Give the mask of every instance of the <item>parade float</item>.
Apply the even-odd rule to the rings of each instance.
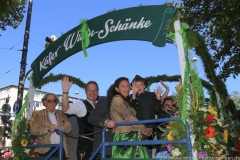
[[[191,31],[191,27],[187,24],[179,21],[179,15],[176,7],[171,4],[163,5],[141,6],[112,11],[89,20],[82,19],[80,24],[67,32],[47,46],[45,50],[35,59],[31,65],[33,73],[31,77],[31,86],[32,90],[29,91],[29,97],[25,97],[25,102],[15,119],[13,131],[13,139],[12,148],[15,153],[16,160],[21,156],[36,156],[38,155],[26,147],[30,144],[34,144],[36,138],[31,133],[25,134],[29,129],[31,122],[34,118],[34,106],[31,98],[35,88],[39,88],[51,82],[56,82],[62,79],[65,74],[54,75],[48,72],[53,68],[69,57],[83,50],[85,60],[87,56],[86,48],[109,42],[124,40],[137,40],[150,42],[156,47],[163,47],[168,43],[173,44],[173,47],[177,46],[180,66],[180,75],[169,76],[164,74],[154,77],[146,77],[150,85],[160,80],[171,82],[179,82],[176,89],[175,101],[178,107],[178,112],[175,117],[181,118],[181,122],[177,121],[166,122],[167,128],[158,127],[164,133],[162,138],[171,142],[166,145],[172,158],[185,157],[191,156],[190,158],[196,159],[207,158],[217,158],[222,159],[226,157],[230,157],[237,156],[240,151],[240,142],[236,124],[232,122],[229,115],[233,114],[236,109],[232,101],[227,98],[226,86],[215,74],[212,58],[204,42],[204,40],[198,33]],[[191,61],[190,49],[194,49],[197,55],[202,59],[205,72],[209,82],[199,78],[194,66],[195,61]],[[191,141],[191,150],[186,150],[186,144],[175,143],[181,139],[186,138],[186,130],[184,125],[188,125],[190,129]],[[81,80],[70,75],[68,75],[72,82],[83,89],[85,85]],[[207,89],[210,97],[206,100],[203,90],[203,87]],[[27,117],[22,116],[26,110]]]

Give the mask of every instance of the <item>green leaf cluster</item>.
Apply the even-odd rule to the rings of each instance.
[[[19,26],[23,19],[25,11],[26,0],[1,0],[0,3],[0,29],[4,31],[5,29],[6,31],[6,27],[9,26],[13,27],[15,29]]]
[[[178,16],[181,22],[187,23],[191,26],[191,30],[197,33],[201,34],[204,40],[205,44],[210,51],[211,49],[214,70],[218,72],[218,78],[225,80],[232,75],[234,78],[239,75],[240,71],[240,67],[239,63],[240,59],[240,37],[239,33],[240,29],[239,25],[240,9],[240,0],[234,0],[225,1],[215,0],[204,1],[196,0],[182,0],[180,4],[178,4]]]
[[[32,140],[34,140],[35,136],[30,133],[28,133],[30,130],[27,119],[26,118],[22,118],[18,125],[16,134],[14,136],[12,140],[12,145],[11,149],[12,149],[14,153],[14,157],[17,159],[18,159],[22,156],[28,156],[25,152],[21,150],[22,146],[21,145],[21,141],[25,139],[29,142]],[[29,149],[32,151],[33,149],[34,148]]]
[[[64,74],[59,74],[55,75],[51,73],[50,74],[43,78],[38,85],[34,86],[37,88],[41,89],[41,87],[51,82],[58,82],[63,79],[64,75],[65,76],[69,77],[69,81],[70,81],[74,82],[72,83],[80,87],[81,88],[85,88],[86,84],[87,83],[85,83],[80,80],[80,78],[78,78]],[[31,80],[33,80],[34,74],[32,74]]]

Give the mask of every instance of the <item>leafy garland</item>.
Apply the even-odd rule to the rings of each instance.
[[[35,142],[36,137],[35,136],[31,134],[30,129],[32,123],[33,117],[35,112],[33,112],[32,117],[30,120],[27,120],[26,116],[25,118],[25,112],[28,106],[28,94],[30,93],[27,93],[24,99],[25,100],[23,105],[20,111],[15,118],[14,123],[14,125],[12,131],[13,138],[12,141],[12,147],[11,147],[14,153],[14,158],[17,160],[19,160],[21,156],[22,157],[27,156],[36,157],[40,156],[37,153],[33,152],[33,148],[29,149],[27,149],[25,148],[23,152],[22,147],[26,147],[29,144],[36,144],[36,140]]]
[[[202,99],[197,96],[197,90],[195,86],[196,84],[197,77],[194,77],[193,83],[187,86],[190,92],[190,107],[187,114],[188,118],[189,125],[191,129],[191,134],[195,135],[195,141],[193,145],[193,150],[197,151],[198,158],[216,157],[222,159],[228,155],[231,155],[237,152],[240,152],[240,140],[236,139],[237,135],[228,123],[224,124],[224,120],[220,116],[220,115],[217,111],[216,107],[214,107],[210,104],[207,106],[205,106]],[[158,125],[158,128],[163,132],[162,139],[166,139],[170,141],[186,138],[186,131],[182,123],[178,121],[173,121]],[[182,157],[186,157],[187,153],[185,144],[169,144],[165,146],[170,154],[172,158]],[[177,105],[178,103],[179,112],[182,108],[183,90],[181,80],[179,83],[176,87],[177,93],[174,98]],[[176,116],[179,117],[181,113]]]
[[[168,82],[178,82],[180,77],[182,76],[178,75],[168,76],[164,74],[165,75],[161,75],[155,76],[146,77],[144,78],[148,81],[149,85],[153,84],[154,83],[158,83],[160,79],[161,80]],[[209,91],[213,90],[213,85],[206,81],[202,79],[201,78],[202,85]]]
[[[38,157],[39,155],[32,150],[34,150],[33,148],[27,149],[25,148],[22,152],[22,147],[26,147],[29,144],[36,144],[36,136],[32,135],[30,132],[30,128],[32,119],[31,118],[29,122],[24,116],[19,123],[17,127],[17,131],[12,141],[12,147],[11,147],[14,153],[14,157],[16,160],[20,160],[20,157]]]
[[[214,68],[214,63],[211,54],[210,54],[208,49],[202,36],[198,33],[191,30],[186,31],[186,32],[189,48],[191,48],[195,50],[196,55],[198,55],[202,60],[205,72],[207,77],[214,86],[214,87],[218,93],[221,93],[220,97],[224,100],[227,95],[226,90],[226,86],[222,80],[218,77],[216,75]],[[174,22],[177,20],[181,19],[181,15],[179,15],[179,11],[178,11],[173,18],[169,21],[168,26],[168,34],[173,33],[175,33]],[[170,4],[173,5],[173,3]]]
[[[61,79],[65,76],[68,76],[70,81],[74,82],[72,83],[80,87],[81,88],[85,88],[86,84],[86,83],[83,82],[79,79],[81,78],[78,78],[64,74],[59,74],[55,75],[51,73],[50,74],[41,80],[39,84],[35,85],[35,87],[41,89],[42,87],[43,86],[51,82],[57,82],[61,80],[63,80]],[[33,73],[31,79],[33,82],[34,78],[33,79],[34,75],[34,74]]]
[[[165,139],[170,141],[184,139],[186,138],[186,130],[183,123],[179,121],[172,121],[164,123],[158,125],[158,127],[163,134],[161,135],[161,139]],[[180,144],[176,143],[178,144],[168,144],[165,146],[170,155],[171,158],[182,157],[187,157],[188,155],[187,156],[188,151],[186,149],[186,144]],[[176,87],[177,94],[174,97],[175,103],[176,105],[181,104],[182,104],[183,96],[182,83],[180,77],[178,80],[179,83]],[[175,117],[176,117],[180,118],[181,112],[181,105],[179,105],[177,110],[175,114],[174,112]]]
[[[205,105],[205,100],[201,82],[198,76],[189,63],[188,51],[190,48],[188,44],[189,40],[187,35],[190,31],[186,29],[188,29],[188,25],[183,23],[183,30],[178,31],[183,37],[185,53],[186,65],[185,71],[184,84],[182,88],[180,84],[177,88],[179,91],[181,88],[181,95],[176,99],[181,101],[177,103],[180,107],[182,121],[185,122],[185,116],[187,116],[188,122],[191,129],[191,134],[195,136],[195,140],[193,146],[193,150],[197,151],[199,158],[216,157],[223,158],[229,153],[235,149],[234,147],[228,148],[229,139],[237,137],[235,134],[228,134],[229,130],[231,129],[228,124],[224,125],[223,126],[224,120],[217,111],[219,110],[211,105],[210,103],[207,108]],[[170,129],[165,134],[169,140],[173,140],[178,137],[174,138],[173,133],[174,128]],[[178,157],[183,152],[178,148]],[[213,75],[212,80],[216,83]],[[171,36],[175,36],[171,33],[170,34]],[[178,90],[178,94],[180,93]]]

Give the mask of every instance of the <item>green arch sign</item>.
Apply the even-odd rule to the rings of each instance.
[[[151,6],[142,6],[124,9],[110,12],[86,21],[91,31],[89,35],[90,39],[90,43],[89,47],[109,42],[123,40],[139,40],[151,42],[155,46],[164,47],[166,43],[172,43],[171,40],[166,38],[167,30],[167,22],[173,17],[176,12],[176,8],[174,6],[159,5],[155,5]],[[82,50],[81,40],[81,36],[79,32],[80,24],[63,35],[55,41],[48,47],[35,59],[31,65],[34,75],[34,85],[37,85],[44,76],[53,68],[65,59]]]

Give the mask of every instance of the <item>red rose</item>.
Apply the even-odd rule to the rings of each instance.
[[[236,150],[238,152],[240,152],[240,145],[237,145]]]
[[[208,114],[205,119],[206,121],[210,122],[214,122],[214,117],[210,114]]]

